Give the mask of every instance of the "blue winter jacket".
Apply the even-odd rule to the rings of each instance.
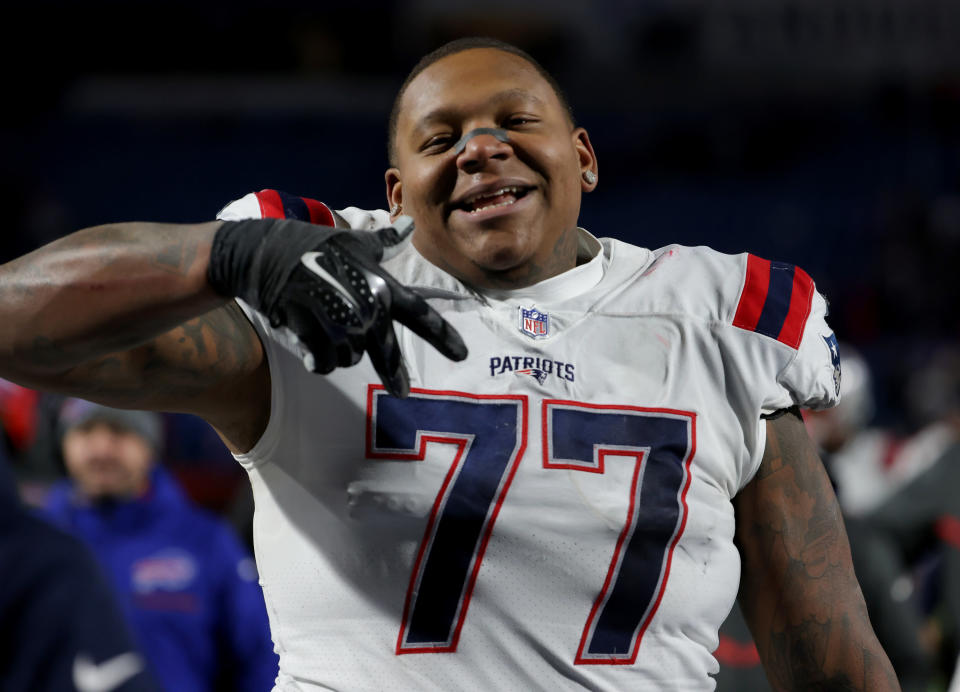
[[[0,572],[3,576],[3,588],[0,592],[0,690],[7,692],[60,692],[78,689],[78,683],[100,683],[100,687],[115,692],[156,692],[159,688],[143,665],[114,595],[90,551],[77,539],[39,519],[20,502],[13,475],[5,462],[0,458]]]
[[[277,672],[277,658],[272,649],[266,612],[253,561],[227,523],[191,505],[170,475],[158,466],[152,474],[150,491],[133,501],[90,504],[77,495],[70,480],[54,486],[45,509],[54,522],[86,541],[114,583],[134,634],[157,679],[170,692],[207,692],[216,688],[252,692],[266,692],[272,688]]]

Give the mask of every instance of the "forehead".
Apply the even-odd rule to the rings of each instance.
[[[117,436],[142,438],[142,436],[134,429],[120,422],[105,418],[93,418],[73,426],[66,431],[66,436],[78,437],[87,435],[98,430],[107,430]]]
[[[408,86],[402,98],[398,123],[414,124],[436,111],[453,109],[467,111],[474,107],[481,107],[497,96],[501,101],[506,97],[519,101],[526,97],[562,111],[563,107],[549,83],[529,62],[519,56],[492,48],[468,49],[443,58],[422,71]]]

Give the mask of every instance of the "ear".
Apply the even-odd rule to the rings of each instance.
[[[392,221],[402,214],[402,183],[400,179],[399,169],[392,167],[387,170],[385,174],[387,205],[391,212],[390,217]],[[397,210],[395,214],[393,210]]]
[[[591,192],[597,187],[598,166],[597,159],[587,131],[582,126],[574,129],[571,135],[573,139],[574,147],[577,153],[580,169],[581,185],[583,192]],[[593,173],[593,177],[592,182],[588,182],[584,177],[588,171]]]

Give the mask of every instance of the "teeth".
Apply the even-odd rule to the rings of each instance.
[[[501,207],[510,205],[516,202],[516,199],[511,199],[502,202],[481,207],[472,210],[468,213],[476,213],[483,210],[491,208]]]
[[[480,199],[488,197],[494,197],[508,193],[518,193],[522,191],[522,188],[517,186],[506,186],[495,191],[475,194],[464,200],[464,204],[469,205]]]

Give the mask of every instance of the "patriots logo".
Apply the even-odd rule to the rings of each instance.
[[[541,384],[543,384],[549,374],[543,370],[535,368],[530,368],[528,369],[516,370],[515,375],[529,375],[533,377]]]
[[[829,352],[834,371],[833,376],[836,396],[840,396],[841,378],[841,368],[838,344],[835,334],[832,333],[828,336],[821,336]]]

